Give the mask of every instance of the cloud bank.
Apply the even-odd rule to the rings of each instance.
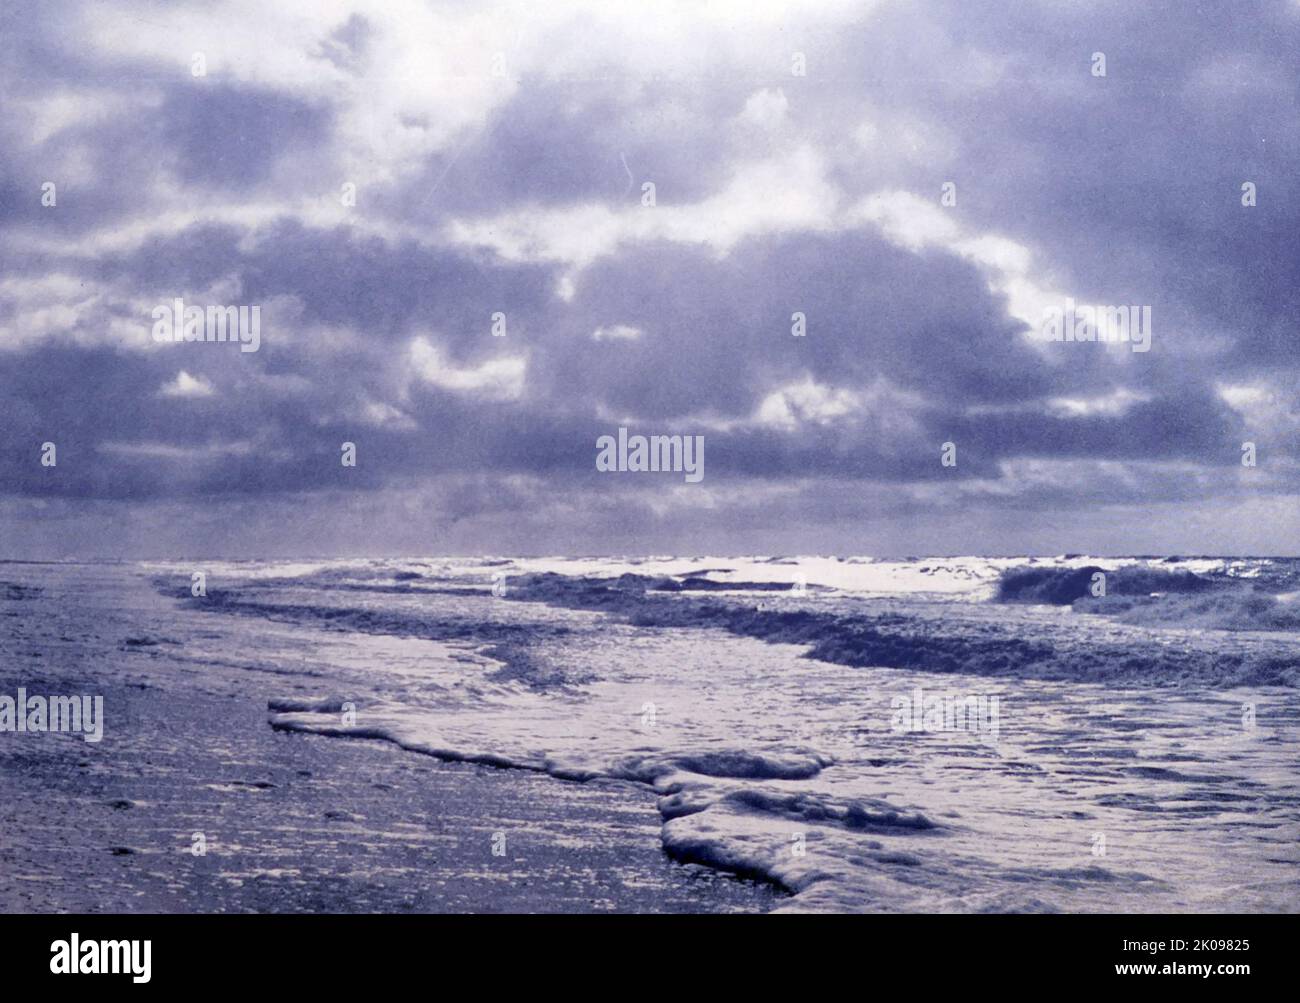
[[[1283,0],[1216,8],[1169,3],[780,2],[699,4],[318,2],[16,3],[6,10],[0,53],[0,520],[9,557],[452,553],[643,553],[1300,552],[1300,204],[1295,69],[1300,52],[1300,6]],[[618,430],[706,438],[705,479],[597,471],[596,440]],[[260,307],[260,345],[153,340],[151,311],[178,298],[193,304]],[[1044,341],[1041,318],[1067,303],[1150,307],[1150,352],[1119,341]],[[339,462],[343,442],[356,445],[356,466]],[[43,443],[57,444],[57,465],[42,465]]]

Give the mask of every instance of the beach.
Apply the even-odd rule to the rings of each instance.
[[[561,784],[529,773],[437,761],[376,741],[339,741],[272,730],[267,723],[267,699],[283,690],[249,661],[205,664],[203,671],[167,657],[175,645],[144,643],[143,630],[164,624],[171,605],[149,587],[123,588],[133,578],[114,567],[9,565],[0,578],[45,590],[20,601],[0,599],[5,630],[0,641],[0,691],[97,692],[105,697],[107,728],[102,743],[67,734],[0,735],[0,912],[751,912],[768,910],[779,895],[770,884],[730,878],[711,869],[675,863],[663,855],[652,791],[630,783]],[[504,856],[493,856],[493,834],[505,832]],[[206,854],[194,855],[194,833],[206,834]]]
[[[1294,911],[1300,903],[1297,635],[1285,629],[1292,567],[1274,562],[1182,562],[1172,572],[1149,562],[1036,561],[1029,597],[1017,561],[846,562],[815,559],[483,560],[6,564],[0,569],[1,691],[102,696],[102,740],[71,734],[0,734],[0,907],[6,911],[831,912]],[[1111,577],[1115,616],[1045,601],[1043,594],[1089,580],[1095,566]],[[1189,615],[1229,626],[1167,627]],[[1176,591],[1152,600],[1150,575]]]

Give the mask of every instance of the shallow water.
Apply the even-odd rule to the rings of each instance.
[[[207,607],[231,615],[378,633],[382,649],[334,650],[322,661],[323,676],[286,685],[275,727],[386,738],[416,752],[545,772],[563,779],[619,777],[652,785],[661,796],[664,847],[678,857],[765,876],[798,893],[786,908],[906,910],[1294,910],[1300,903],[1300,741],[1297,690],[1283,686],[1207,687],[1173,677],[1140,687],[1026,678],[1033,666],[971,675],[836,664],[804,657],[806,646],[770,643],[720,629],[639,627],[602,613],[491,595],[492,574],[540,569],[478,562],[370,563],[360,567],[334,564],[282,582],[260,568]],[[845,591],[730,597],[774,612],[813,608],[847,616],[866,607],[959,639],[987,632],[1076,649],[1129,650],[1144,667],[1164,651],[1250,659],[1294,652],[1295,637],[1149,629],[1046,607],[994,607],[955,587],[909,595],[893,587],[888,598]],[[922,730],[900,730],[898,703],[919,696],[997,701],[996,724],[908,720]],[[989,574],[942,574],[986,591]],[[273,651],[258,655],[266,671],[286,671]],[[676,603],[680,596],[657,595],[647,602]]]
[[[1291,634],[1155,629],[1043,606],[1001,606],[985,602],[1002,564],[894,565],[821,589],[818,566],[705,560],[632,566],[615,562],[384,561],[208,566],[208,596],[190,599],[188,566],[123,566],[118,573],[155,582],[161,602],[139,632],[199,679],[216,664],[267,675],[277,696],[269,721],[276,729],[383,739],[440,758],[514,767],[565,780],[620,779],[652,787],[659,796],[663,848],[675,858],[761,876],[797,893],[780,908],[846,910],[1293,911],[1300,907],[1300,692],[1289,686],[1206,686],[1206,674],[1221,662],[1233,680],[1260,678],[1256,665],[1290,665],[1300,641]],[[943,653],[984,648],[969,672],[843,664],[805,657],[809,646],[771,642],[718,626],[649,627],[562,601],[521,601],[520,573],[561,569],[585,585],[632,570],[694,576],[713,568],[706,577],[738,587],[710,600],[772,616],[814,610],[817,629],[862,617],[944,642]],[[696,601],[686,594],[636,592],[644,623]],[[928,700],[974,700],[984,715],[947,721],[924,713]],[[1054,677],[1076,665],[1115,669],[1112,682],[1069,682]],[[811,588],[800,596],[746,585],[803,573]],[[997,658],[1011,640],[1021,644],[1020,660]],[[901,704],[919,696],[923,711],[902,718]],[[493,576],[504,575],[505,595],[492,595]],[[1050,672],[1032,656],[1050,653]]]
[[[336,740],[273,730],[267,725],[267,700],[297,686],[326,685],[331,672],[382,664],[423,643],[257,619],[213,616],[178,607],[132,567],[106,565],[0,566],[0,696],[24,685],[30,694],[95,693],[104,698],[105,731],[99,744],[71,734],[0,733],[0,912],[751,912],[769,909],[776,894],[769,886],[733,879],[713,869],[671,862],[662,852],[653,791],[621,780],[563,785],[542,774],[502,770],[411,755],[389,742]],[[193,853],[195,832],[205,835],[204,854]]]

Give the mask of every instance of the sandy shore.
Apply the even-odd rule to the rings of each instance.
[[[198,672],[169,658],[166,646],[135,644],[133,601],[153,603],[151,596],[114,596],[97,605],[92,582],[72,583],[37,594],[0,591],[0,693],[102,693],[108,726],[99,745],[68,734],[0,734],[0,910],[8,912],[354,912],[764,911],[777,895],[771,888],[667,860],[660,846],[658,813],[648,789],[620,782],[575,784],[526,773],[435,761],[379,742],[337,740],[274,731],[267,725],[266,700],[284,689],[280,679],[220,664]],[[39,568],[9,565],[0,579],[39,581]],[[206,854],[193,855],[194,833],[204,833]]]

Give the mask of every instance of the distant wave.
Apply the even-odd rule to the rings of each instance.
[[[1090,596],[1095,574],[1104,574],[1105,591],[1108,596],[1148,595],[1154,592],[1173,593],[1200,593],[1234,583],[1223,576],[1214,577],[1183,570],[1168,570],[1136,565],[1107,570],[1094,564],[1081,567],[1019,567],[1005,570],[998,581],[995,600],[1004,603],[1019,602],[1068,605],[1081,598]]]
[[[1236,631],[1300,631],[1300,604],[1253,590],[1221,591],[1206,595],[1108,596],[1104,598],[1076,600],[1074,607],[1077,612],[1105,614],[1125,623],[1145,626],[1214,629]]]
[[[512,580],[509,597],[612,613],[640,627],[717,628],[770,642],[807,645],[807,657],[840,664],[908,669],[945,673],[1150,686],[1300,686],[1300,663],[1291,647],[1228,648],[1208,640],[1174,647],[1154,640],[1080,637],[1068,631],[1036,633],[1015,622],[970,621],[955,615],[943,617],[913,615],[892,606],[882,613],[759,609],[750,603],[680,594],[667,601],[652,598],[666,591],[661,579],[632,574],[595,579],[544,573]],[[1119,575],[1126,587],[1137,587],[1143,576]],[[1168,579],[1194,589],[1184,572]]]
[[[1240,631],[1300,631],[1300,607],[1290,597],[1270,591],[1289,584],[1275,576],[1265,581],[1239,578],[1219,572],[1204,573],[1147,566],[1128,566],[1107,570],[1091,565],[1074,568],[1027,567],[1007,569],[999,580],[994,601],[1004,603],[1038,603],[1071,606],[1077,613],[1109,616],[1123,623],[1141,626]],[[1094,574],[1104,573],[1105,595],[1093,596]]]
[[[532,601],[614,615],[639,628],[723,629],[736,635],[804,646],[808,657],[834,663],[957,674],[1148,686],[1300,686],[1300,663],[1294,645],[1278,641],[1231,645],[1205,634],[1172,645],[1154,635],[1130,634],[1121,638],[1013,617],[970,618],[951,605],[939,610],[922,602],[837,601],[810,584],[807,599],[784,608],[759,597],[776,595],[768,582],[708,583],[697,571],[678,576],[623,573],[616,576],[564,575],[549,571],[511,576],[505,601]],[[455,615],[439,604],[421,602],[421,593],[488,597],[486,587],[443,579],[435,583],[340,582],[332,569],[315,580],[291,583],[320,593],[322,603],[278,595],[279,583],[265,579],[193,599],[175,579],[155,578],[157,586],[195,609],[319,624],[328,628],[492,646],[485,652],[505,665],[500,676],[541,690],[586,682],[536,654],[547,639],[567,633],[560,624],[517,624],[479,615],[473,602]],[[1300,604],[1266,590],[1261,580],[1220,573],[1132,564],[1106,570],[1106,597],[1092,598],[1088,589],[1100,566],[1012,567],[1001,574],[993,604],[1068,603],[1077,614],[1097,614],[1134,627],[1198,629],[1246,632],[1300,630]],[[400,608],[361,599],[366,594],[405,596]],[[1268,590],[1293,583],[1288,576],[1268,581]]]

